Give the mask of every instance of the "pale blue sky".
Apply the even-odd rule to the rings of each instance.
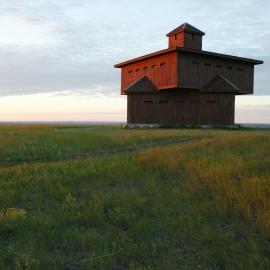
[[[118,95],[120,86],[120,71],[113,68],[113,64],[167,47],[166,33],[184,22],[189,22],[206,33],[203,42],[203,49],[213,51],[264,60],[266,64],[255,67],[255,95],[270,95],[269,87],[270,61],[270,0],[249,0],[225,1],[203,0],[189,1],[169,0],[165,1],[155,0],[139,0],[135,1],[125,0],[98,0],[94,1],[88,0],[0,0],[0,97],[53,92],[59,95],[89,95],[93,94]]]

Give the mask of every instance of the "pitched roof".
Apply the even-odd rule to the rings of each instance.
[[[126,93],[130,93],[147,92],[155,92],[158,90],[154,83],[146,76],[143,76],[132,84],[127,88],[126,88],[124,92]]]
[[[212,52],[200,50],[195,50],[181,47],[177,47],[175,48],[171,48],[162,50],[152,53],[142,56],[126,61],[114,65],[115,68],[121,68],[124,66],[141,61],[147,59],[166,54],[178,51],[180,52],[184,52],[197,54],[209,56],[224,58],[238,61],[250,63],[255,65],[259,64],[263,64],[263,62],[264,61],[247,58],[240,57],[231,55],[223,54]]]
[[[237,93],[239,90],[239,88],[229,80],[225,77],[220,74],[218,74],[212,79],[199,91],[202,92],[230,92]]]
[[[188,23],[184,23],[182,24],[178,27],[176,28],[172,31],[167,34],[167,38],[168,37],[174,34],[185,31],[186,32],[192,33],[204,36],[206,34]]]

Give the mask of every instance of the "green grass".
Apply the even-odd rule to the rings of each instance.
[[[167,142],[179,138],[192,138],[201,136],[201,131],[177,130],[129,130],[114,126],[110,127],[80,126],[55,126],[0,126],[0,161],[2,165],[13,163],[31,162],[36,161],[53,161],[71,159],[78,159],[86,154],[98,152],[103,152],[120,149],[127,147],[146,146],[154,142]],[[208,131],[204,136],[207,136],[214,132]]]
[[[82,127],[18,126],[16,127],[0,127],[0,153],[1,157],[0,180],[0,269],[183,269],[270,269],[270,133],[257,131],[210,130],[186,129],[124,130],[118,127]],[[101,155],[83,159],[83,153],[96,153],[102,150]],[[134,147],[132,152],[121,152],[117,150],[130,146]],[[192,140],[182,143],[172,143],[177,139],[187,138]],[[169,142],[173,144],[159,147],[148,147],[156,143],[164,144]]]

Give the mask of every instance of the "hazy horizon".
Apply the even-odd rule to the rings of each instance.
[[[119,94],[112,94],[108,95],[98,94],[94,95],[88,94],[79,94],[75,95],[67,92],[55,92],[53,93],[43,93],[27,95],[13,96],[9,96],[0,98],[0,107],[3,112],[0,115],[0,122],[9,121],[101,121],[126,122],[126,109],[127,111],[126,97]],[[235,123],[255,123],[270,124],[270,96],[261,96],[245,95],[243,96],[236,96],[235,117]],[[14,106],[16,106],[16,111],[14,111]]]

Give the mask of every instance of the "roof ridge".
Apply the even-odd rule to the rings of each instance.
[[[186,32],[193,33],[204,36],[206,34],[197,28],[186,22],[182,24],[167,34],[167,38],[168,37],[177,33],[185,31]]]

